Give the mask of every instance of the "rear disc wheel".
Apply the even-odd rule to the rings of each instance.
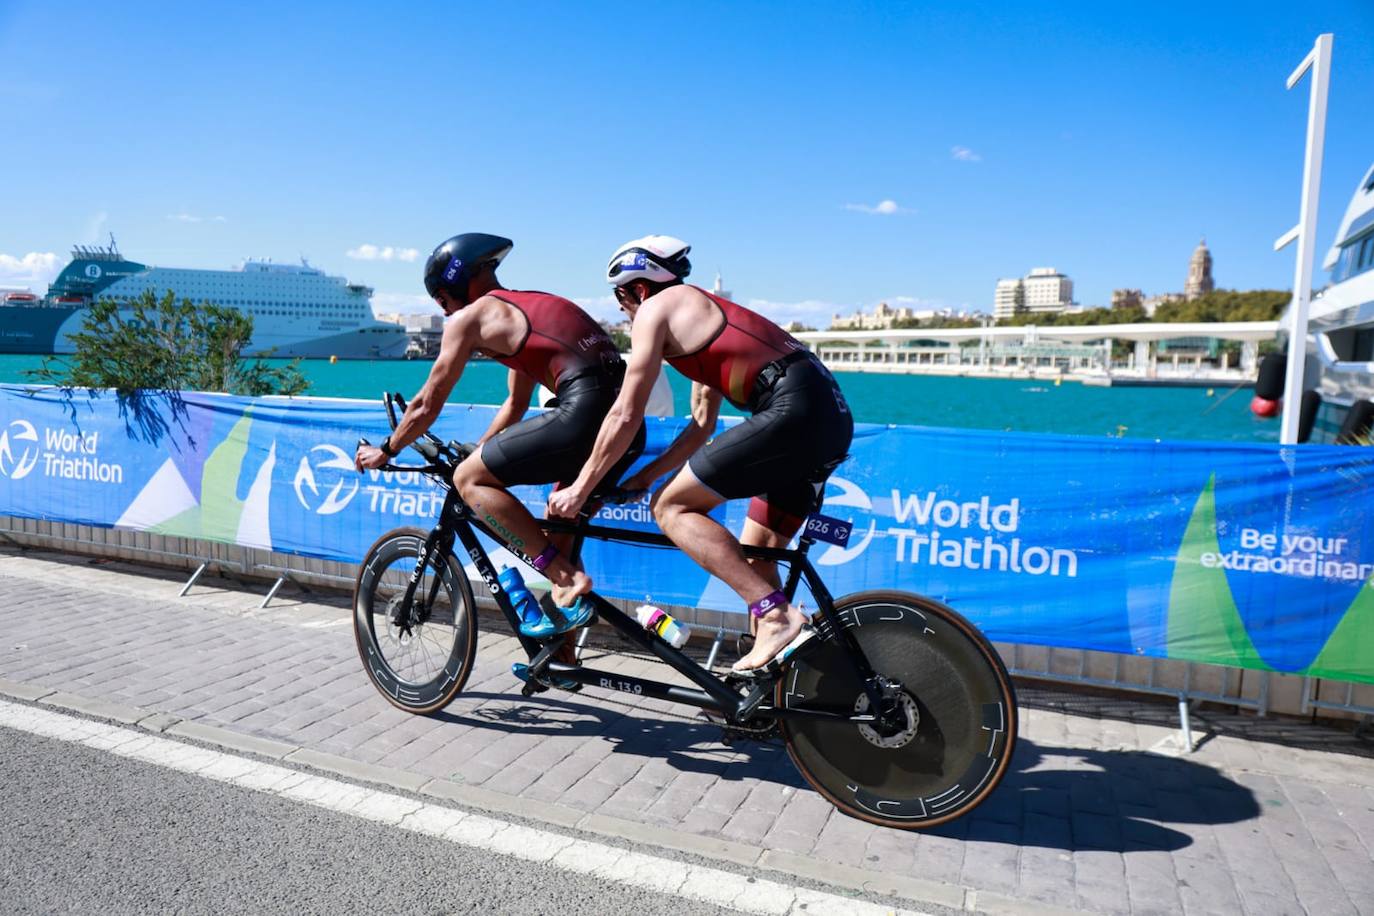
[[[825,708],[870,713],[868,695],[841,652],[840,641],[848,635],[862,650],[876,674],[884,680],[888,703],[894,714],[888,725],[803,718],[782,718],[778,722],[791,758],[808,782],[843,812],[874,823],[905,829],[923,829],[940,825],[971,810],[993,791],[1005,773],[1014,748],[1017,723],[1014,690],[1000,658],[985,637],[955,611],[929,598],[901,592],[866,592],[845,597],[835,604],[842,630],[834,637],[793,659],[777,684],[775,702],[777,708]]]

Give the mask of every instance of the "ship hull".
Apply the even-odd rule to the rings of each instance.
[[[70,324],[72,330],[79,329],[81,309],[74,308],[10,306],[0,309],[0,353],[48,355],[73,351],[69,343],[65,349],[60,349],[59,342],[64,340]]]
[[[371,326],[345,332],[307,339],[295,338],[286,340],[270,335],[255,336],[245,352],[261,356],[292,358],[385,359],[404,357],[409,339],[402,327],[381,327]]]
[[[326,333],[313,337],[268,333],[256,334],[245,349],[245,354],[289,358],[311,358],[368,359],[404,357],[409,338],[402,327],[383,325],[366,326],[344,332]],[[70,336],[81,330],[85,310],[77,308],[35,307],[0,307],[0,354],[64,355],[76,352]]]

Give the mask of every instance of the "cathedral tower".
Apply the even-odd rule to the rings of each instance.
[[[1184,291],[1184,300],[1191,300],[1213,291],[1214,285],[1212,274],[1212,258],[1203,238],[1195,250],[1190,260],[1188,275]]]

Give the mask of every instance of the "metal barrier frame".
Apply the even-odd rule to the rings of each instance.
[[[1148,656],[1148,677],[1145,683],[1124,679],[1122,671],[1124,660],[1130,656],[1101,652],[1097,653],[1111,657],[1113,664],[1112,676],[1105,678],[1089,676],[1087,669],[1091,650],[1071,649],[1077,656],[1077,673],[1068,674],[1053,671],[1056,650],[1065,651],[1062,647],[1045,646],[1035,648],[1045,650],[1047,663],[1041,668],[1030,668],[1014,663],[1008,666],[1009,673],[1016,677],[1176,698],[1179,720],[1179,737],[1184,752],[1191,753],[1195,748],[1192,729],[1191,712],[1196,703],[1209,702],[1254,710],[1261,719],[1268,714],[1270,679],[1268,672],[1262,673],[1258,695],[1253,698],[1242,696],[1239,691],[1243,669],[1189,662],[1183,663],[1183,685],[1177,688],[1157,684],[1160,666],[1171,660]],[[1219,671],[1222,681],[1220,692],[1210,692],[1193,687],[1194,673],[1199,668]],[[1019,644],[1006,644],[1011,646],[1013,659],[1018,661],[1023,647]],[[1230,693],[1233,676],[1236,680],[1236,693]]]
[[[1315,708],[1359,714],[1362,718],[1354,733],[1359,736],[1374,723],[1374,706],[1358,704],[1354,701],[1354,693],[1356,686],[1355,682],[1332,681],[1337,684],[1345,684],[1345,698],[1343,702],[1335,702],[1320,699],[1320,690],[1324,679],[1308,677],[1303,680],[1302,710],[1305,715]]]
[[[265,608],[287,581],[307,590],[311,581],[349,588],[356,577],[357,565],[211,541],[63,522],[0,515],[0,539],[23,548],[49,543],[61,549],[119,559],[145,558],[154,565],[176,566],[178,560],[194,570],[178,595],[184,597],[208,568],[231,569],[241,576],[269,578],[273,581],[258,607]],[[1008,673],[1023,679],[1169,697],[1177,700],[1180,740],[1185,753],[1194,750],[1191,714],[1197,703],[1208,702],[1252,710],[1261,718],[1269,713],[1270,673],[1261,672],[1257,697],[1240,695],[1242,669],[1196,663],[1183,663],[1183,684],[1177,688],[1158,683],[1160,667],[1171,660],[1151,658],[1145,683],[1124,678],[1125,655],[1060,647],[1002,643],[999,651],[1009,662]],[[707,659],[708,668],[714,664],[727,634],[747,632],[735,626],[739,615],[714,610],[672,606],[670,613],[706,634],[715,631]],[[1356,733],[1369,726],[1374,707],[1355,703],[1355,682],[1333,681],[1346,686],[1344,702],[1320,698],[1322,679],[1305,678],[1302,690],[1301,714],[1318,709],[1363,716]],[[1194,686],[1196,671],[1220,672],[1220,691],[1208,691]],[[1109,677],[1088,674],[1090,653],[1113,659]],[[1055,651],[1077,653],[1077,670],[1068,673],[1054,670]],[[1046,652],[1044,666],[1021,665],[1021,655],[1033,650]],[[474,579],[479,606],[492,603]],[[578,644],[579,658],[585,641],[585,630]]]

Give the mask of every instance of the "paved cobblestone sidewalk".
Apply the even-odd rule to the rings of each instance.
[[[717,729],[667,703],[593,691],[523,700],[508,666],[523,657],[514,639],[484,628],[469,688],[444,713],[424,719],[396,711],[377,694],[360,669],[344,600],[305,601],[288,594],[259,611],[260,596],[213,579],[178,600],[179,580],[121,564],[0,550],[0,678],[130,706],[370,763],[709,838],[747,843],[813,860],[970,888],[1021,901],[1101,913],[1374,914],[1374,760],[1342,732],[1298,724],[1256,727],[1251,734],[1287,732],[1283,743],[1206,731],[1224,718],[1200,716],[1201,748],[1190,756],[1169,753],[1174,731],[1146,705],[1136,719],[1086,717],[1040,706],[1022,709],[1022,731],[1013,769],[993,797],[964,819],[925,834],[881,829],[840,815],[803,783],[780,745],[720,746]],[[595,665],[672,679],[663,665],[591,649]]]

